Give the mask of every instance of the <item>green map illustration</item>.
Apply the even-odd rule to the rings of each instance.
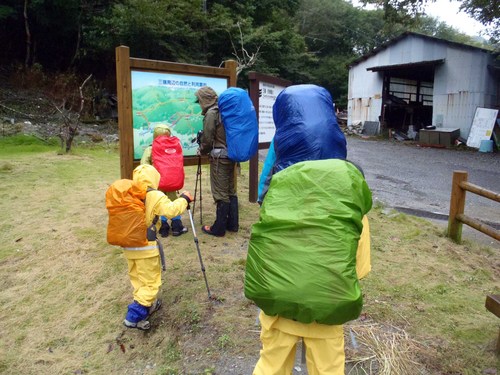
[[[196,142],[192,142],[199,130],[203,129],[203,118],[200,107],[195,101],[195,93],[197,88],[175,88],[164,86],[147,86],[132,90],[132,101],[134,148],[134,159],[140,159],[145,148],[151,145],[153,141],[153,129],[160,124],[165,124],[170,126],[173,135],[180,139],[183,149],[183,154],[186,156],[196,155],[197,146]]]

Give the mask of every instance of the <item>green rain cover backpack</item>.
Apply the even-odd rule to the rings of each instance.
[[[253,301],[269,316],[275,315],[305,323],[317,322],[322,324],[337,325],[358,318],[362,308],[362,296],[356,273],[356,254],[358,242],[362,229],[362,218],[370,210],[372,202],[371,193],[362,175],[356,167],[350,163],[338,158],[297,163],[273,175],[270,186],[261,208],[259,221],[253,225],[249,245],[245,278],[245,296]]]

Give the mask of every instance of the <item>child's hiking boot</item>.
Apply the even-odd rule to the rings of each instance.
[[[149,307],[144,306],[140,304],[136,301],[133,301],[128,307],[127,313],[123,323],[127,328],[136,328],[142,330],[147,330],[150,328],[150,324],[147,320],[149,313]]]
[[[150,322],[146,320],[142,320],[136,323],[131,322],[126,319],[124,319],[123,323],[125,327],[130,328],[135,328],[141,330],[149,330],[151,327]]]
[[[135,302],[129,306],[129,310],[126,317],[123,322],[124,326],[128,328],[135,328],[141,330],[148,330],[152,327],[148,320],[151,316],[154,313],[160,309],[162,305],[162,299],[158,299],[149,307],[145,307]],[[143,319],[136,322],[133,321],[139,319],[146,313],[147,315]]]
[[[188,230],[187,228],[183,226],[182,222],[180,219],[176,219],[171,221],[172,229],[172,235],[175,236],[179,236],[188,232]]]
[[[147,319],[154,313],[160,309],[162,305],[162,300],[160,299],[156,299],[153,304],[148,309],[148,317],[145,319]]]
[[[170,229],[170,227],[169,225],[166,221],[162,221],[161,226],[159,232],[159,233],[163,238],[168,237]]]

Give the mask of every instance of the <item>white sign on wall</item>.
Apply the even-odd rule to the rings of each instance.
[[[273,119],[273,106],[279,93],[285,89],[285,87],[261,81],[259,83],[259,143],[271,142],[275,133],[275,125]]]
[[[467,141],[467,146],[477,148],[479,148],[482,140],[488,140],[491,138],[498,114],[498,110],[478,107],[475,113],[472,124]]]

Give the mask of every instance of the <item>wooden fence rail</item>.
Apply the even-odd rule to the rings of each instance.
[[[483,188],[467,181],[468,175],[466,171],[454,171],[453,176],[449,216],[448,229],[447,236],[457,242],[461,242],[463,223],[499,241],[500,241],[500,231],[478,220],[464,214],[466,191],[470,192],[498,202],[500,202],[500,194]]]

